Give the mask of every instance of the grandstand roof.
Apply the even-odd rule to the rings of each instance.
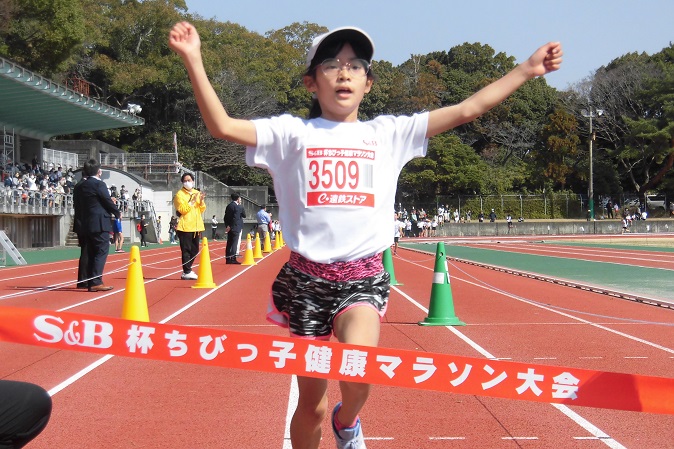
[[[8,133],[13,129],[16,134],[37,139],[48,140],[53,136],[124,127],[143,125],[144,119],[91,98],[41,76],[0,57],[0,127],[4,127]]]

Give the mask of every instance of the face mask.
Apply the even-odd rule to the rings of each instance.
[[[193,181],[185,181],[183,184],[184,188],[188,190],[192,190],[194,185]]]

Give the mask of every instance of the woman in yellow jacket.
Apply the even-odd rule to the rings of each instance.
[[[199,251],[199,241],[202,233],[205,229],[202,216],[205,211],[206,207],[204,202],[205,194],[194,188],[194,179],[192,175],[188,173],[184,173],[181,178],[184,187],[176,193],[173,200],[176,211],[179,217],[176,232],[181,249],[183,273],[180,279],[189,280],[195,280],[199,277],[191,269],[193,263]]]

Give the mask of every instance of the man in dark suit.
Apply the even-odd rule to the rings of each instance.
[[[231,196],[232,202],[227,206],[223,220],[226,227],[227,234],[226,255],[226,264],[241,264],[235,259],[238,252],[239,239],[243,228],[243,220],[246,216],[245,211],[241,203],[241,199],[239,193],[233,193]]]
[[[103,285],[102,275],[109,251],[110,241],[110,233],[112,229],[112,217],[119,218],[120,214],[119,210],[111,199],[110,194],[104,182],[100,179],[101,173],[100,164],[94,159],[90,159],[84,164],[83,175],[87,177],[78,191],[74,202],[80,206],[81,229],[84,235],[88,258],[88,291],[93,292],[110,290],[114,287]]]

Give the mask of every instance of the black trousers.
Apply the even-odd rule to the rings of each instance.
[[[192,265],[199,251],[199,241],[201,237],[201,232],[186,232],[177,230],[176,233],[177,234],[181,250],[181,255],[183,271],[186,274],[191,272]]]
[[[21,448],[36,437],[46,426],[50,418],[52,407],[52,400],[48,393],[42,388],[34,384],[23,382],[0,380],[0,449],[8,449]]]
[[[239,237],[241,230],[234,231],[230,229],[227,234],[226,255],[226,261],[235,261],[239,249],[237,246]]]
[[[86,236],[86,243],[88,255],[88,274],[90,278],[88,282],[89,287],[95,286],[103,284],[102,276],[105,264],[109,253],[110,241],[110,233],[107,231],[97,233],[88,233]]]
[[[77,288],[84,288],[88,287],[88,279],[91,277],[89,271],[89,256],[87,246],[87,240],[82,232],[78,236],[78,241],[80,248],[80,256],[78,266],[78,275]]]

